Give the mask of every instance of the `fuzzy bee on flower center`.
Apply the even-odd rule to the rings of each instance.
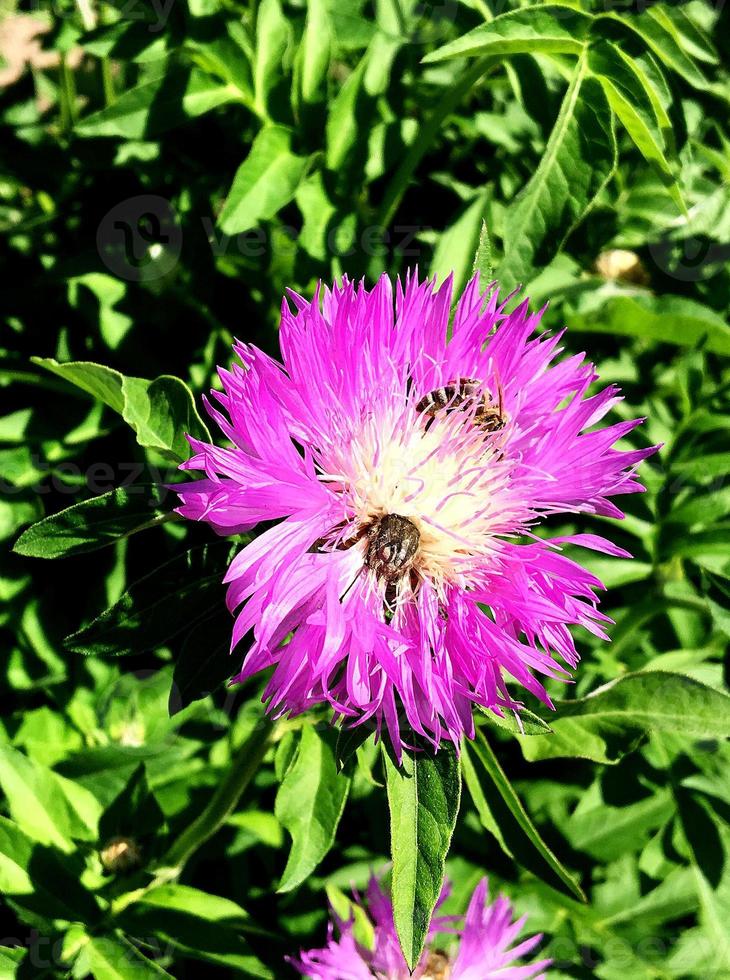
[[[491,394],[478,380],[471,378],[461,378],[428,392],[416,405],[416,412],[426,416],[426,430],[439,412],[450,413],[456,411],[473,410],[473,420],[475,425],[486,433],[496,432],[504,428],[506,421],[504,414],[502,392],[500,386],[496,405]]]
[[[377,577],[389,583],[404,576],[411,568],[417,554],[420,542],[420,532],[414,523],[407,518],[394,514],[387,514],[375,522],[370,529],[366,558],[367,565]]]

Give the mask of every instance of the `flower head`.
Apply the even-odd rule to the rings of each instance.
[[[489,905],[487,880],[483,879],[476,888],[461,926],[454,925],[459,917],[433,915],[426,948],[413,974],[409,972],[398,942],[391,901],[372,877],[367,890],[367,904],[374,928],[373,941],[369,949],[358,942],[355,936],[354,918],[346,922],[335,916],[338,938],[331,922],[329,927],[327,944],[324,948],[305,951],[292,963],[301,974],[316,980],[411,980],[463,980],[545,980],[543,970],[551,961],[544,960],[528,965],[515,965],[516,961],[531,952],[543,938],[539,934],[512,946],[527,921],[524,916],[513,922],[511,903],[502,895]],[[432,946],[436,933],[452,933],[459,938],[455,949],[437,949]],[[446,898],[446,889],[442,894],[439,904]]]
[[[653,449],[618,451],[612,446],[641,420],[594,427],[620,399],[613,386],[588,396],[597,375],[581,354],[558,360],[560,335],[534,335],[542,313],[530,313],[526,300],[509,313],[493,287],[481,294],[476,278],[465,288],[450,328],[451,282],[437,288],[410,276],[394,288],[384,275],[371,291],[345,280],[308,301],[295,293],[281,306],[281,363],[246,343],[234,347],[241,363],[220,372],[223,389],[207,407],[232,445],[226,449],[191,439],[193,455],[184,468],[203,471],[204,479],[177,487],[184,517],[207,521],[220,535],[244,532],[263,522],[271,525],[235,557],[227,573],[229,608],[236,613],[233,647],[251,632],[252,642],[236,681],[274,667],[264,695],[273,714],[297,713],[317,703],[329,703],[337,716],[357,725],[371,718],[379,733],[384,724],[398,752],[403,744],[400,721],[433,743],[473,734],[472,703],[500,713],[521,708],[506,687],[509,676],[550,706],[540,675],[567,678],[579,658],[568,626],[577,625],[605,637],[595,591],[602,583],[561,552],[566,542],[616,555],[628,554],[595,534],[547,539],[535,537],[532,528],[547,515],[581,512],[622,518],[610,496],[641,490],[634,469]]]

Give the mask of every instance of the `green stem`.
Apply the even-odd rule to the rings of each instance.
[[[484,57],[475,62],[464,74],[454,87],[449,89],[436,106],[422,127],[418,137],[411,146],[385,191],[383,199],[378,209],[375,224],[381,227],[387,227],[394,217],[413,174],[445,120],[453,111],[481,77],[492,67],[496,67],[497,62],[491,57]]]
[[[116,96],[113,79],[111,61],[104,56],[101,60],[101,69],[102,83],[105,106],[110,106],[115,102]]]
[[[61,127],[64,132],[71,131],[77,120],[76,89],[74,75],[72,70],[68,65],[65,55],[61,53],[60,60],[60,90],[61,112]]]
[[[163,876],[167,878],[177,876],[194,852],[215,834],[234,810],[241,796],[258,769],[271,744],[273,729],[272,723],[266,718],[240,748],[236,750],[232,765],[202,812],[180,835],[173,843],[160,863],[165,870]]]

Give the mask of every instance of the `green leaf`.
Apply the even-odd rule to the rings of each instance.
[[[102,847],[113,837],[133,837],[139,842],[142,838],[157,834],[165,827],[165,817],[147,782],[145,764],[141,762],[119,795],[111,802],[102,815],[99,822],[99,841]]]
[[[703,304],[676,295],[655,296],[634,294],[616,295],[615,290],[597,291],[586,306],[576,313],[567,312],[564,319],[569,330],[610,334],[614,336],[634,336],[650,341],[693,347],[703,342],[707,349],[715,353],[730,355],[730,329],[721,316]]]
[[[611,111],[600,84],[587,76],[587,61],[582,57],[577,65],[543,155],[532,178],[506,210],[504,218],[504,251],[497,273],[502,288],[508,290],[521,283],[525,286],[534,275],[537,267],[551,261],[569,235],[590,209],[596,197],[611,176],[615,164],[616,150]]]
[[[188,958],[225,967],[239,975],[270,979],[273,975],[252,952],[249,943],[240,933],[241,929],[251,928],[250,918],[244,909],[231,900],[184,885],[168,884],[149,890],[119,915],[119,922],[131,936],[148,937],[151,932]]]
[[[121,94],[112,104],[80,121],[75,132],[82,137],[114,136],[130,140],[150,139],[224,104],[241,99],[241,93],[234,85],[226,84],[195,68],[174,66],[157,79],[142,84]]]
[[[271,92],[281,77],[283,58],[289,43],[290,35],[290,25],[282,10],[280,0],[261,0],[258,10],[256,25],[256,36],[254,74],[254,89],[257,109],[262,116],[267,116]]]
[[[210,440],[210,435],[197,411],[192,393],[186,384],[177,377],[164,375],[152,380],[126,376],[111,368],[89,362],[58,363],[55,359],[34,357],[33,362],[97,398],[121,415],[136,433],[138,443],[145,448],[157,450],[174,461],[186,460],[190,454],[186,433],[203,440]]]
[[[708,80],[692,58],[684,49],[681,36],[672,22],[660,5],[654,5],[645,11],[637,15],[624,16],[610,12],[596,19],[596,29],[600,31],[600,21],[604,16],[618,21],[626,28],[636,33],[656,56],[661,61],[693,86],[701,90],[706,89],[708,85]]]
[[[458,296],[470,275],[474,262],[474,255],[478,248],[490,191],[486,189],[479,192],[460,209],[454,221],[439,237],[431,265],[430,275],[442,283],[452,272],[454,276],[454,295]]]
[[[326,0],[308,0],[303,38],[297,52],[297,69],[298,91],[303,105],[312,105],[322,100],[330,58],[330,54],[332,42],[330,20]]]
[[[662,105],[660,95],[654,89],[653,82],[638,62],[622,51],[618,44],[603,42],[590,47],[588,51],[588,68],[600,82],[611,107],[646,160],[655,165],[665,184],[680,210],[686,212],[686,208],[675,176],[666,155],[668,140],[672,139],[671,122]]]
[[[353,936],[356,942],[367,950],[375,950],[375,932],[374,927],[362,905],[351,899],[342,891],[333,884],[329,884],[326,888],[327,899],[334,913],[344,922],[353,921]]]
[[[307,168],[307,158],[294,154],[291,149],[292,131],[284,126],[272,125],[263,128],[256,136],[248,156],[236,173],[224,207],[219,219],[219,224],[225,234],[236,234],[254,227],[262,221],[272,218],[278,211],[292,200]]]
[[[454,57],[473,56],[488,56],[497,58],[519,54],[580,54],[593,19],[588,15],[563,6],[538,4],[529,8],[511,11],[499,15],[488,23],[478,26],[457,39],[430,53],[423,59],[424,63],[431,63]]]
[[[622,854],[636,851],[638,842],[645,843],[650,832],[663,827],[675,811],[668,790],[658,788],[636,802],[624,802],[619,806],[611,805],[601,791],[601,784],[597,780],[582,796],[576,808],[565,823],[560,828],[572,847],[585,852],[600,861],[610,861],[618,859]]]
[[[165,33],[161,35],[150,30],[150,23],[145,23],[141,20],[134,20],[122,18],[116,22],[100,26],[84,34],[80,40],[80,44],[86,52],[100,58],[110,58],[135,62],[153,61],[164,57],[168,52],[168,39]]]
[[[87,625],[64,640],[66,649],[94,656],[119,656],[154,649],[184,630],[189,630],[198,622],[208,617],[216,600],[222,601],[222,578],[232,546],[222,541],[192,549],[172,559],[132,584],[115,603]]]
[[[18,968],[22,962],[27,953],[26,949],[18,946],[14,947],[0,946],[0,980],[15,980]]]
[[[172,976],[159,965],[148,959],[131,943],[122,936],[103,935],[90,937],[83,946],[74,966],[74,976],[83,977],[90,974],[96,980],[150,980],[150,978]]]
[[[121,373],[103,365],[83,361],[60,363],[53,358],[32,357],[31,361],[98,399],[118,413],[122,414],[125,402],[123,390],[124,377]]]
[[[128,488],[120,487],[94,498],[78,503],[31,526],[16,541],[13,550],[23,556],[49,559],[70,556],[94,551],[157,524],[166,513],[161,504],[167,492],[155,484],[140,484]]]
[[[219,689],[232,675],[236,669],[237,662],[231,654],[231,618],[221,596],[217,608],[214,602],[212,615],[190,626],[175,658],[173,673],[173,682],[168,710],[173,714]]]
[[[310,723],[303,727],[298,754],[293,764],[287,770],[276,797],[275,816],[292,837],[292,844],[287,863],[277,890],[281,892],[291,891],[303,882],[322,860],[332,846],[349,791],[350,777],[343,772],[338,773],[332,739],[318,734]]]
[[[730,972],[730,921],[727,916],[730,909],[730,830],[725,820],[715,815],[705,802],[681,787],[675,787],[675,796],[680,825],[690,853],[690,861],[694,877],[700,908],[700,920],[707,934],[711,937],[713,949],[715,953],[714,967],[723,972]]]
[[[480,283],[480,288],[485,289],[494,279],[494,258],[490,233],[486,222],[483,222],[481,227],[480,234],[472,271],[479,275]]]
[[[42,844],[53,845],[64,851],[72,851],[74,839],[95,840],[97,823],[102,809],[88,790],[67,780],[8,745],[0,744],[0,782],[12,817],[24,831]]]
[[[507,854],[517,860],[535,875],[544,879],[547,883],[586,902],[586,898],[575,876],[569,872],[543,840],[516,793],[483,733],[479,731],[473,741],[464,743],[463,751],[468,757],[464,765],[465,778],[481,820],[486,829],[494,835]],[[530,741],[544,742],[552,739],[530,739]],[[473,758],[480,763],[479,771],[473,763]]]
[[[142,908],[167,909],[190,916],[238,929],[242,929],[251,925],[251,917],[240,905],[230,899],[220,896],[186,885],[172,883],[158,886],[144,893],[135,904]]]
[[[694,23],[681,7],[667,7],[662,11],[671,24],[671,30],[674,37],[688,55],[716,66],[719,62],[718,52],[708,35]]]
[[[480,708],[480,718],[498,728],[516,735],[522,735],[533,736],[550,734],[552,730],[548,724],[540,717],[528,709],[524,708],[519,711],[512,712],[506,709],[502,718],[490,710]]]
[[[671,461],[671,471],[689,480],[708,481],[714,481],[719,477],[727,476],[730,472],[730,452],[724,453],[705,453],[685,459]]]
[[[688,527],[706,527],[715,523],[730,514],[730,486],[725,486],[712,492],[701,494],[696,494],[672,509],[664,520],[668,525],[682,524]]]
[[[404,751],[400,768],[385,751],[386,784],[390,814],[392,862],[392,899],[395,924],[402,950],[410,969],[414,968],[419,959],[428,933],[431,917],[443,885],[445,862],[453,834],[460,803],[461,777],[459,761],[454,746],[447,742],[434,755],[429,751]]]
[[[79,884],[80,867],[77,861],[52,848],[43,846],[23,832],[18,825],[0,815],[0,890],[6,900],[10,901],[32,917],[33,922],[37,916],[47,920],[79,921],[93,923],[98,920],[100,912],[96,899]]]
[[[520,739],[523,755],[529,760],[565,757],[577,757],[603,763],[615,763],[649,733],[655,731],[679,734],[688,740],[719,739],[730,737],[730,697],[687,676],[665,672],[653,671],[628,674],[608,683],[584,698],[556,702],[556,715],[552,722],[553,736],[545,739]]]
[[[369,60],[367,52],[345,81],[330,107],[326,123],[326,168],[333,172],[348,171],[350,162],[360,144],[365,138],[359,123],[362,112],[362,106],[367,97],[363,84]]]
[[[344,769],[357,752],[360,747],[374,735],[374,729],[366,723],[352,727],[342,727],[338,729],[335,753],[338,771]]]
[[[181,379],[171,376],[161,376],[151,381],[125,376],[123,387],[125,401],[123,417],[136,433],[139,444],[145,448],[155,449],[175,461],[185,460],[191,455],[186,433],[200,439],[210,439],[209,432],[198,414],[192,393],[188,387]]]

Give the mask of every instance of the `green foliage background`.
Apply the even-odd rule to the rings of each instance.
[[[283,956],[323,940],[328,898],[346,917],[349,888],[394,860],[396,915],[406,955],[417,958],[432,901],[419,859],[437,874],[444,859],[454,890],[448,908],[459,912],[484,871],[544,935],[554,977],[645,978],[730,977],[730,719],[725,658],[730,630],[729,266],[730,242],[730,14],[722,2],[630,3],[577,0],[554,6],[481,0],[418,4],[411,0],[172,0],[164,4],[3,0],[4,27],[18,37],[28,15],[42,23],[45,54],[0,88],[0,223],[4,256],[0,498],[2,670],[0,861],[2,977],[290,976]],[[240,658],[226,655],[230,626],[220,582],[232,545],[170,519],[170,483],[187,451],[183,432],[206,433],[196,409],[236,335],[275,353],[278,309],[286,287],[311,292],[318,279],[420,270],[464,284],[475,264],[482,276],[525,287],[552,329],[567,325],[566,350],[587,349],[607,381],[624,387],[620,417],[647,416],[634,444],[665,443],[642,471],[648,493],[630,499],[620,527],[589,517],[559,527],[607,533],[633,552],[635,560],[587,558],[608,587],[603,608],[615,618],[611,645],[581,635],[584,658],[571,688],[555,686],[556,714],[532,702],[524,736],[481,718],[478,738],[461,757],[407,758],[404,774],[368,740],[339,738],[318,715],[271,725],[262,718],[259,684],[226,688]],[[127,866],[110,870],[108,845],[121,837],[135,841]],[[426,765],[443,796],[418,793],[407,771]]]

